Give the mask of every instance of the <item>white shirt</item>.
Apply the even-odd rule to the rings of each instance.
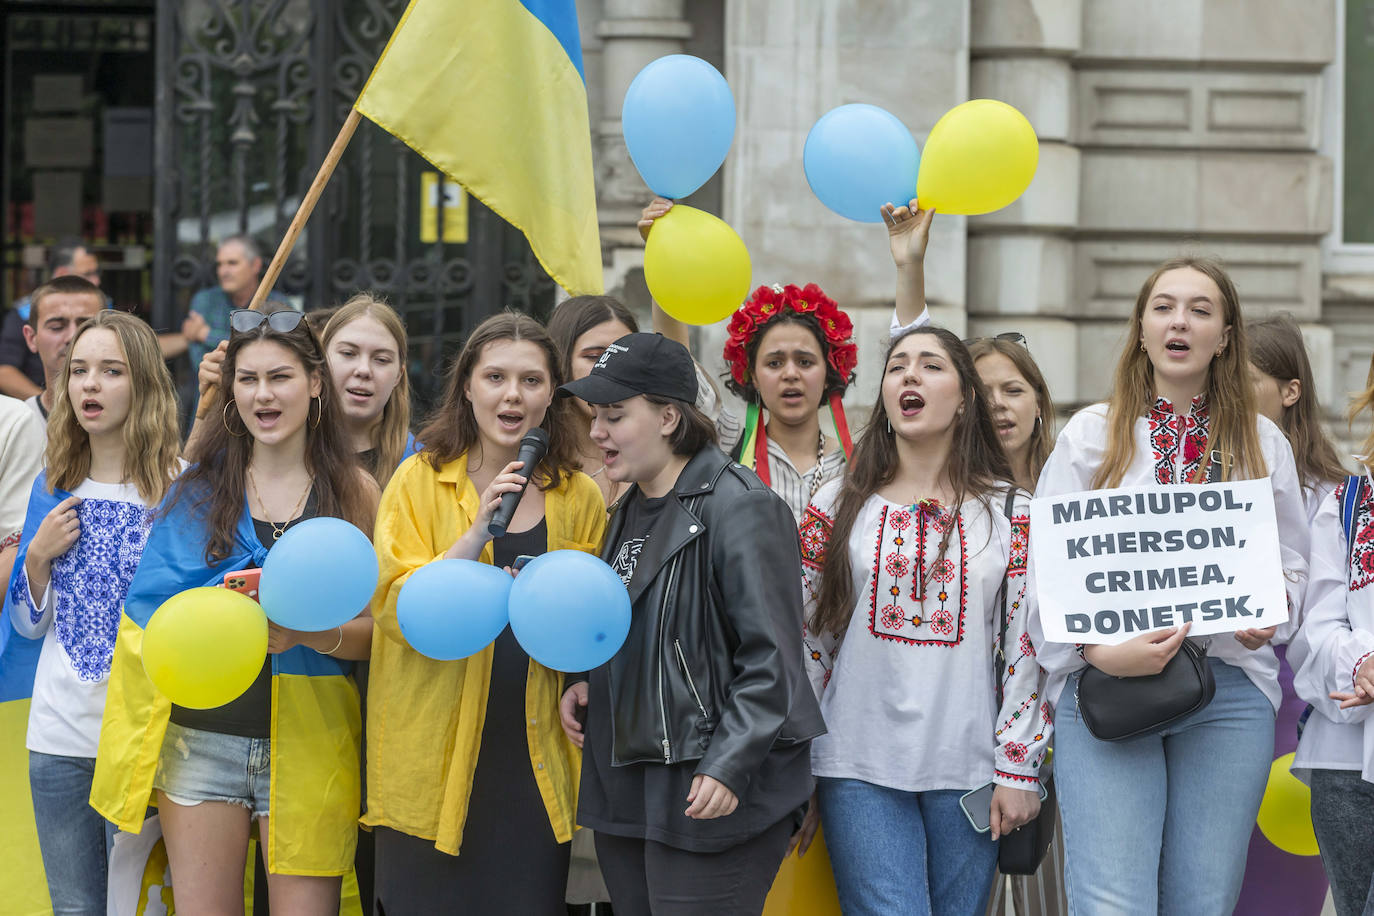
[[[1120,487],[1187,482],[1204,462],[1210,417],[1203,397],[1197,397],[1186,415],[1177,415],[1167,400],[1158,398],[1152,408],[1134,423],[1135,455],[1123,477]],[[1291,609],[1300,608],[1307,579],[1308,530],[1307,517],[1291,447],[1280,430],[1268,419],[1257,416],[1257,430],[1273,493],[1282,562]],[[1094,404],[1076,413],[1061,432],[1055,447],[1041,473],[1036,490],[1037,497],[1050,497],[1092,489],[1092,479],[1104,459],[1108,436],[1106,404]],[[1277,709],[1281,698],[1277,658],[1269,644],[1250,651],[1230,634],[1202,637],[1209,656],[1241,668]],[[1031,636],[1039,652],[1039,661],[1049,674],[1046,696],[1056,704],[1069,675],[1087,665],[1078,646],[1046,641],[1037,613],[1031,620]],[[1274,642],[1286,643],[1297,625],[1292,619],[1275,633]]]
[[[82,532],[73,547],[52,562],[49,586],[42,596],[33,596],[24,566],[16,566],[7,601],[15,631],[24,637],[43,640],[33,686],[26,745],[32,751],[63,756],[95,758],[109,672],[124,598],[147,539],[152,508],[143,502],[135,485],[100,483],[88,479],[70,492],[83,500],[78,509]]]
[[[32,396],[24,400],[24,402],[38,419],[45,430],[45,436],[48,417],[43,408],[40,401],[41,393]]]
[[[0,549],[17,544],[22,529],[32,483],[42,469],[46,444],[45,426],[35,420],[29,408],[20,400],[0,394]]]
[[[1374,550],[1374,486],[1368,486],[1356,515],[1354,549],[1349,548],[1341,518],[1341,503],[1345,489],[1344,483],[1322,501],[1312,526],[1311,575],[1303,623],[1289,647],[1288,660],[1295,672],[1294,687],[1299,697],[1314,706],[1301,735],[1292,770],[1305,780],[1313,769],[1361,770],[1364,779],[1374,781],[1374,732],[1366,727],[1374,706],[1360,706],[1342,711],[1328,693],[1353,691],[1354,673],[1374,649]]]
[[[935,504],[897,505],[873,494],[861,507],[846,545],[829,545],[833,508],[841,486],[837,481],[820,489],[801,525],[806,620],[814,614],[826,549],[849,550],[856,604],[843,640],[808,630],[805,635],[806,666],[829,731],[812,741],[812,769],[816,776],[852,778],[903,791],[966,790],[992,781],[1017,788],[1034,789],[1051,732],[1050,708],[1042,699],[1043,676],[1025,628],[1035,600],[1027,588],[1028,497],[1018,493],[1010,521],[1005,515],[1005,487],[962,504],[942,562],[936,560],[952,514]],[[1004,701],[997,705],[995,656],[1001,620],[996,597],[1005,578],[1008,625]]]

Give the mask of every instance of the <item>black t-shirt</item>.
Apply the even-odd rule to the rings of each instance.
[[[635,497],[624,507],[625,521],[621,531],[620,544],[611,562],[612,567],[625,585],[629,585],[642,551],[671,495],[657,498],[648,498],[641,492],[637,492]]]
[[[590,673],[581,783],[577,815],[579,824],[612,835],[646,839],[688,851],[710,853],[723,851],[758,836],[785,818],[793,817],[799,825],[804,803],[812,791],[809,743],[771,750],[739,798],[739,807],[730,815],[709,820],[693,820],[684,815],[698,761],[673,764],[642,763],[612,766],[613,727],[608,671],[605,664]],[[651,500],[640,493],[622,509],[626,517],[611,565],[628,586],[643,550],[672,495]],[[628,640],[657,638],[640,630],[635,619]],[[621,696],[619,703],[651,704],[650,698]]]
[[[247,738],[270,738],[271,728],[272,655],[269,653],[252,685],[239,697],[222,706],[209,709],[193,709],[172,705],[170,721],[183,727]],[[270,552],[276,539],[274,535],[275,530],[271,523],[253,518],[255,533],[263,545]],[[317,492],[312,488],[301,515],[287,524],[286,530],[318,514]]]

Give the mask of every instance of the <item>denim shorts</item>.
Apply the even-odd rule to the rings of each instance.
[[[207,801],[229,803],[247,808],[253,817],[267,817],[269,813],[270,783],[270,739],[248,738],[189,728],[168,722],[154,781],[154,788],[162,791],[170,801],[182,806],[194,806]]]

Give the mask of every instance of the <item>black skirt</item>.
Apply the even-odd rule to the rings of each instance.
[[[433,842],[387,828],[376,828],[376,913],[391,916],[445,912],[545,914],[565,914],[570,844],[556,841],[543,798],[534,779],[525,724],[525,699],[529,659],[507,626],[495,642],[488,702],[460,854],[454,857],[436,849]],[[547,530],[543,522],[532,530],[496,539],[498,565],[508,565],[514,554],[543,554],[546,550]]]

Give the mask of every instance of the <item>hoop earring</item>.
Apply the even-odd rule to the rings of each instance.
[[[1033,433],[1037,432],[1040,430],[1042,423],[1042,417],[1038,415],[1036,416],[1033,431]]]
[[[319,395],[311,399],[312,405],[318,407],[314,421],[310,424],[310,428],[313,429],[317,428],[322,418],[322,399]],[[309,408],[308,410],[308,420],[309,418]]]
[[[1146,347],[1143,341],[1141,341],[1139,347],[1141,352],[1148,352]]]
[[[230,427],[227,419],[228,411],[231,406],[236,406],[235,400],[231,398],[225,405],[222,414],[222,422],[227,433],[233,437],[238,438],[246,437],[248,433],[246,428],[242,433],[234,433]]]

